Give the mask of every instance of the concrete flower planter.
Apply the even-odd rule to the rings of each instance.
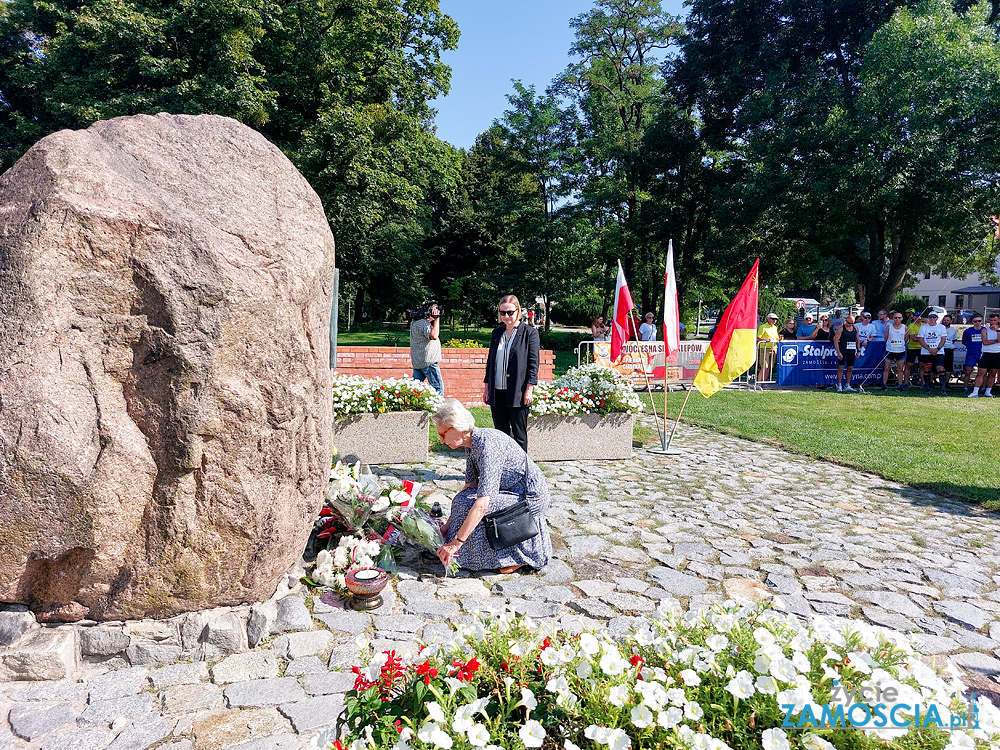
[[[429,433],[429,414],[423,410],[403,412],[390,412],[382,414],[364,413],[334,420],[334,443],[336,447],[338,460],[352,462],[359,460],[366,464],[382,465],[387,464],[422,463],[428,461]]]
[[[615,413],[606,415],[591,414],[565,417],[548,415],[528,418],[528,435],[529,455],[537,461],[627,459],[633,456],[633,432],[634,416],[626,413]]]

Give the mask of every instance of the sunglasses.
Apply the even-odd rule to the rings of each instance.
[[[502,316],[512,316],[516,314],[517,310],[516,309],[513,309],[509,310],[499,310],[499,314]]]

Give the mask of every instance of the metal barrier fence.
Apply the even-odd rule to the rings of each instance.
[[[762,383],[772,384],[776,382],[776,357],[773,357],[773,363],[767,374],[767,379],[762,379],[763,372],[758,370],[758,363],[762,361],[763,350],[769,345],[764,341],[755,351],[755,357],[754,364],[744,373],[733,381],[727,388],[744,388],[753,389]],[[594,362],[598,359],[595,354],[595,344],[606,342],[591,341],[582,341],[574,350],[577,356],[577,366]],[[693,377],[671,380],[675,383],[688,384],[692,382]],[[775,344],[771,344],[771,351],[774,352]],[[682,341],[682,345],[686,342]]]

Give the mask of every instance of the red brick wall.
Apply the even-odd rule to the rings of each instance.
[[[458,398],[467,406],[482,405],[481,399],[483,390],[487,349],[442,348],[442,357],[439,363],[446,395]],[[412,376],[412,367],[408,347],[337,347],[337,373],[377,378],[408,378]],[[540,354],[539,380],[552,380],[554,376],[554,352],[544,349]]]

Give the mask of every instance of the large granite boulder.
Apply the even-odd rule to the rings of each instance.
[[[328,357],[334,242],[319,198],[286,157],[262,136],[228,117],[156,115],[103,120],[83,131],[62,131],[44,138],[0,178],[0,601],[26,604],[45,620],[138,618],[266,599],[300,555],[323,496],[332,450]]]

